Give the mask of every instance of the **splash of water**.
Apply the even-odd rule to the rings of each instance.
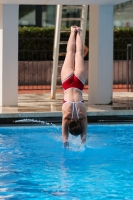
[[[69,138],[69,148],[67,148],[71,151],[76,151],[74,152],[78,151],[83,152],[85,149],[85,145],[81,145],[81,139],[78,135],[78,137],[72,136],[70,133]],[[15,123],[28,124],[28,123],[35,124],[39,124],[49,126],[54,126],[58,131],[59,129],[60,128],[56,125],[52,123],[40,120],[32,119],[23,119],[19,120],[16,120]],[[56,134],[52,132],[48,135],[51,136],[55,141],[60,142],[62,142],[62,137],[61,139],[60,135]]]
[[[43,121],[39,120],[31,119],[23,119],[21,120],[16,120],[15,123],[33,123],[45,125],[49,125],[56,126],[55,124]]]
[[[80,136],[75,137],[75,136],[70,135],[69,138],[69,150],[72,151],[78,152],[77,151],[83,152],[85,149],[85,144],[81,144],[81,140]]]

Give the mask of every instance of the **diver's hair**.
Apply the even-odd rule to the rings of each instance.
[[[83,126],[81,120],[77,119],[79,120],[72,119],[68,121],[68,129],[71,134],[75,136],[76,136],[80,135],[83,131]]]

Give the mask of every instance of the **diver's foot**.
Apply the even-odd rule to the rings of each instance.
[[[71,26],[71,32],[75,32],[76,34],[77,30],[77,26]]]
[[[76,30],[77,28],[77,33],[79,33],[79,35],[82,30],[81,27],[77,27]]]

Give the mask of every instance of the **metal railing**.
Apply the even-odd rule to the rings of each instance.
[[[128,92],[131,88],[131,91],[133,91],[133,50],[132,52],[133,47],[133,43],[131,44],[127,44],[127,86]]]
[[[19,53],[19,64],[18,69],[19,75],[18,82],[19,90],[29,90],[34,89],[39,90],[50,89],[52,72],[53,64],[53,52],[54,51],[45,49],[37,50],[32,49],[28,50],[21,50],[20,48]],[[113,82],[113,88],[116,89],[120,89],[128,91],[133,91],[133,39],[128,38],[127,45],[122,48],[116,49],[118,48],[115,48],[114,53],[114,64],[113,69],[114,67]],[[60,59],[60,63],[58,64],[62,64],[65,57],[64,57]],[[59,78],[58,81],[57,85],[60,86],[61,82]],[[86,59],[85,63],[88,67],[88,59]],[[121,39],[122,44],[125,39]],[[88,79],[86,83],[87,85],[88,83]],[[43,44],[44,40],[42,40]],[[89,71],[89,66],[88,69]]]
[[[133,73],[132,69],[133,59],[133,53],[132,49],[133,43],[133,39],[129,38],[124,38],[120,39],[116,39],[121,41],[118,42],[119,50],[116,46],[114,52],[114,70],[113,80],[114,88],[117,89],[125,89],[127,91],[132,91]]]

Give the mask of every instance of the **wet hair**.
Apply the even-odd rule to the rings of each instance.
[[[81,120],[77,119],[79,120],[72,119],[68,121],[68,129],[71,134],[75,136],[76,136],[80,135],[83,131],[83,126],[81,122]]]

